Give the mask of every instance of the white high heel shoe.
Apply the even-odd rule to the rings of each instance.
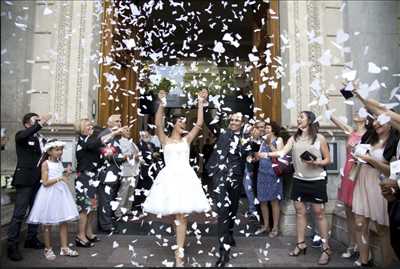
[[[184,267],[184,249],[182,248],[177,248],[179,249],[175,250],[175,258],[176,260],[175,267]]]
[[[347,259],[354,257],[358,251],[358,249],[357,245],[353,245],[355,246],[350,246],[345,250],[347,251],[343,253],[342,252],[341,257]]]

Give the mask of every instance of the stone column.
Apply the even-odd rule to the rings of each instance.
[[[94,117],[92,104],[97,103],[98,65],[97,60],[100,42],[99,31],[101,19],[101,1],[55,1],[46,5],[37,3],[37,17],[35,33],[33,42],[34,52],[34,58],[38,59],[33,66],[32,89],[44,89],[31,100],[31,109],[42,113],[49,111],[55,115],[53,122],[63,124],[73,124],[77,120],[83,117]],[[46,13],[46,10],[51,10],[51,14]]]

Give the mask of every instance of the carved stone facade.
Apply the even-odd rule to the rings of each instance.
[[[48,33],[49,53],[47,53],[41,61],[48,63],[49,71],[41,75],[48,75],[45,85],[43,85],[43,76],[32,78],[32,88],[48,87],[48,90],[42,93],[49,102],[49,107],[43,107],[42,102],[39,102],[35,99],[31,99],[31,107],[33,111],[44,112],[49,111],[55,115],[54,123],[72,124],[82,117],[92,117],[92,105],[97,99],[97,95],[89,92],[93,90],[94,83],[97,83],[93,77],[98,77],[98,68],[96,57],[99,51],[100,40],[98,31],[101,17],[93,15],[101,9],[101,1],[56,1],[46,7],[52,9],[53,13],[49,15],[46,20],[42,19],[40,26],[42,32]],[[33,46],[43,46],[43,40],[41,35],[37,34],[34,38]],[[37,9],[38,15],[41,15],[46,6],[38,4]],[[35,64],[33,69],[44,68]]]
[[[24,31],[15,27],[12,21],[7,21],[5,15],[2,19],[9,29],[14,29],[14,35],[21,38],[16,44],[11,43],[13,34],[9,33],[10,38],[2,37],[2,49],[9,50],[5,57],[16,55],[11,59],[14,64],[18,63],[18,69],[12,68],[5,68],[9,71],[15,72],[18,77],[13,80],[2,72],[2,96],[6,101],[2,107],[2,127],[6,127],[10,142],[2,153],[2,172],[11,173],[15,166],[14,139],[15,132],[22,127],[20,121],[24,114],[31,111],[41,114],[50,112],[53,116],[51,124],[62,124],[57,127],[57,131],[64,126],[73,124],[81,118],[95,118],[97,101],[98,69],[98,57],[100,49],[100,34],[102,5],[102,1],[49,1],[45,3],[40,1],[19,1],[8,7],[13,16],[27,16],[28,29]],[[21,56],[14,50],[17,46],[23,46]],[[19,84],[15,89],[5,85],[14,85],[15,82]],[[29,15],[25,10],[29,10]]]

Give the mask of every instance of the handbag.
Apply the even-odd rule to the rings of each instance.
[[[349,173],[348,179],[354,182],[355,181],[357,180],[361,167],[361,164],[359,163],[354,163],[352,166],[352,167]]]
[[[273,157],[271,158],[272,164],[273,169],[276,175],[276,176],[281,177],[279,176],[291,175],[293,172],[294,171],[292,162],[291,161],[291,156],[287,155],[282,158]]]
[[[283,172],[279,163],[280,163],[278,159],[279,158],[274,157],[272,159],[271,157],[272,165],[273,169],[276,176],[278,177],[282,176]]]

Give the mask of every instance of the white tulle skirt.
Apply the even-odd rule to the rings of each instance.
[[[161,170],[156,178],[150,191],[143,205],[143,211],[154,214],[163,216],[180,213],[205,212],[210,210],[210,204],[205,194],[200,181],[193,169],[188,165],[177,166],[173,165],[168,165]]]
[[[54,225],[66,222],[74,221],[79,219],[79,213],[75,201],[69,188],[65,182],[62,181],[48,187],[41,186],[36,196],[34,203],[27,221],[27,223],[37,224]]]

